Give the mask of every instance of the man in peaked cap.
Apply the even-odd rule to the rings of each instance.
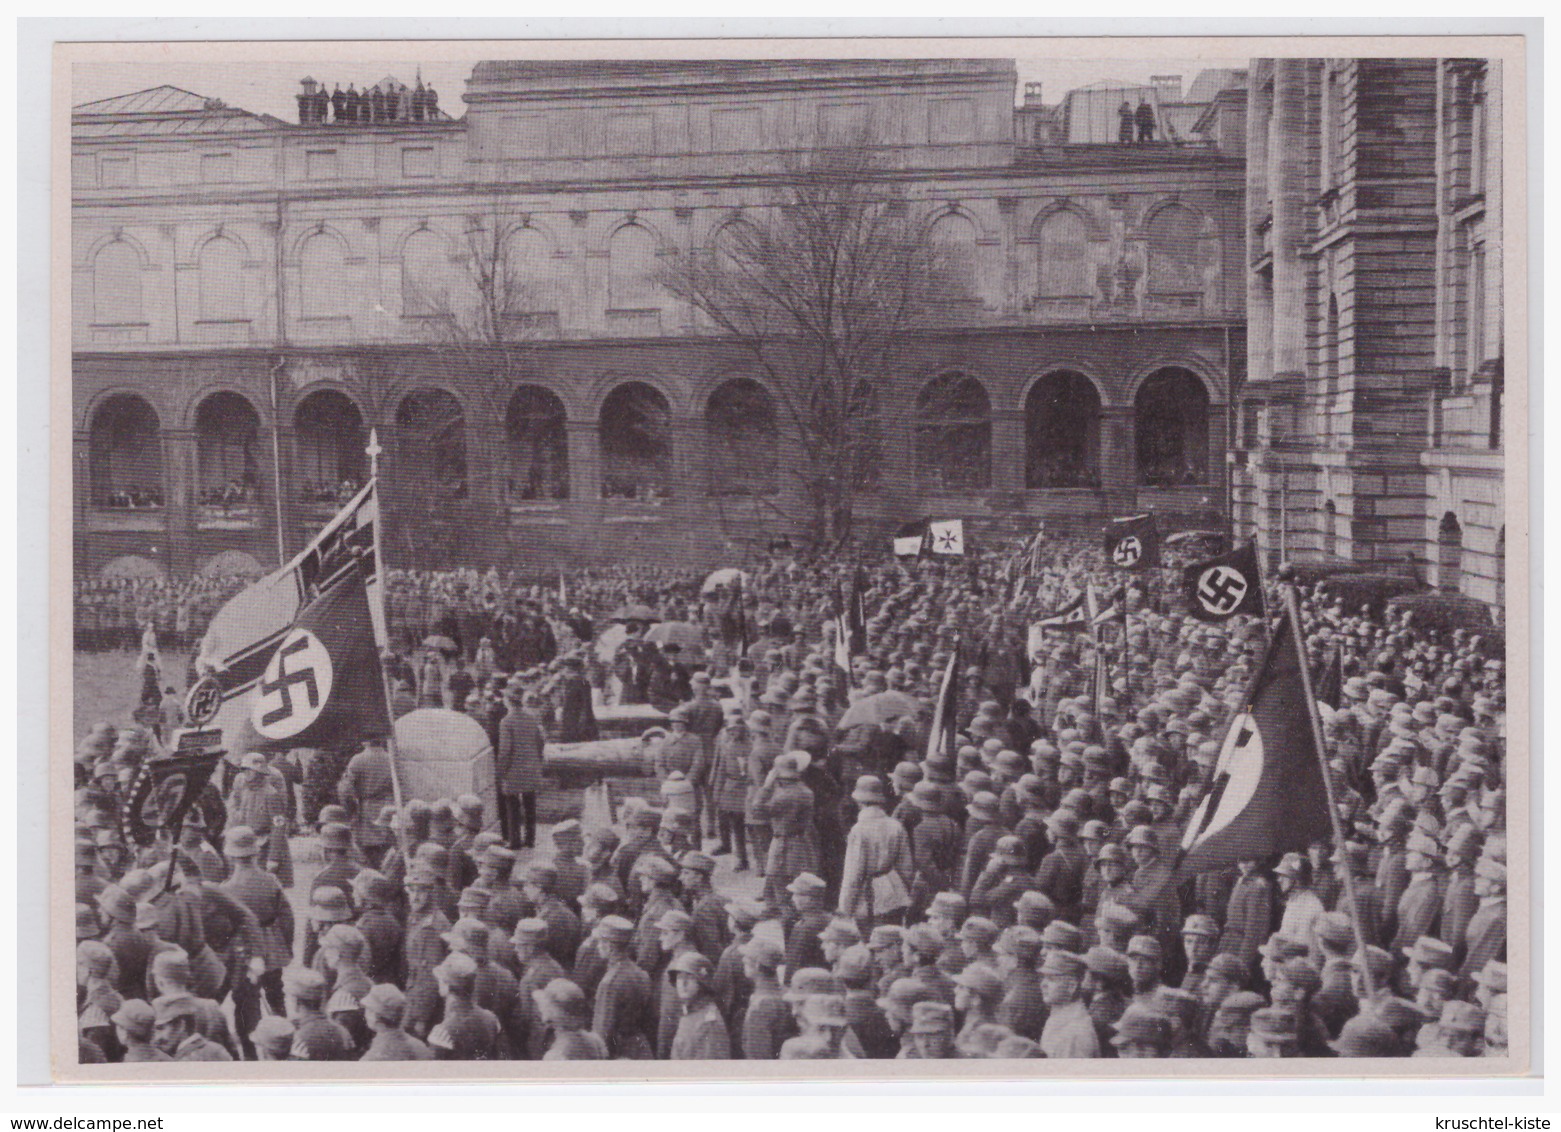
[[[1138,935],[1130,940],[1126,953],[1128,959],[1134,994],[1133,1000],[1135,1004],[1153,1007],[1157,993],[1161,985],[1164,966],[1164,954],[1158,938],[1148,935]]]
[[[619,915],[609,915],[598,921],[593,932],[606,961],[606,968],[596,990],[592,1029],[606,1045],[610,1056],[617,1059],[650,1060],[655,1055],[652,1040],[655,1030],[656,999],[650,976],[634,961],[634,925]]]
[[[327,1017],[324,1012],[328,995],[328,985],[325,976],[309,967],[290,967],[283,972],[282,979],[288,1017],[294,1027],[294,1042],[291,1057],[296,1060],[315,1061],[351,1061],[356,1055],[351,1036],[345,1028]]]
[[[1046,954],[1039,971],[1042,997],[1049,1012],[1038,1043],[1048,1059],[1100,1057],[1099,1038],[1092,1018],[1082,996],[1083,979],[1087,968],[1084,957],[1057,949]]]
[[[173,1061],[226,1062],[234,1060],[227,1050],[206,1038],[198,1029],[198,1006],[193,996],[183,993],[158,996],[152,1005],[154,1012],[154,1044]]]
[[[433,971],[446,955],[445,933],[451,928],[451,921],[435,903],[434,890],[439,879],[430,865],[415,859],[407,868],[404,884],[409,910],[403,946],[403,957],[406,973],[407,1014],[406,1028],[415,1037],[423,1038],[431,1031],[438,1016],[440,997]]]
[[[1151,1007],[1136,1004],[1129,1006],[1116,1023],[1111,1043],[1116,1049],[1119,1058],[1164,1058],[1169,1055],[1173,1032],[1171,1020]]]
[[[154,1044],[155,1011],[148,1003],[139,999],[129,999],[123,1001],[110,1019],[114,1027],[116,1039],[123,1053],[120,1059],[123,1063],[155,1062],[172,1060],[171,1056]]]
[[[912,1008],[910,1026],[902,1043],[900,1058],[921,1059],[946,1059],[955,1056],[954,1043],[954,1020],[952,1007],[948,1003],[933,1000],[916,1002]]]
[[[393,985],[384,983],[373,986],[360,1002],[366,1023],[374,1035],[368,1048],[359,1060],[367,1062],[432,1060],[433,1051],[423,1042],[409,1034],[404,1029],[407,1001],[401,990]]]
[[[511,934],[511,952],[515,959],[515,1009],[509,1018],[495,1010],[511,1039],[511,1043],[521,1055],[533,1060],[540,1058],[547,1048],[548,1040],[536,1011],[534,992],[555,979],[569,976],[567,970],[547,948],[550,926],[546,920],[534,916],[518,920]]]
[[[670,1060],[725,1060],[733,1056],[730,1037],[726,1024],[714,1002],[711,989],[712,966],[709,960],[692,947],[674,956],[667,969],[675,992],[676,1022],[669,1049]]]

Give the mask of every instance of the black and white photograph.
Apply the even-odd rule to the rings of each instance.
[[[1537,952],[1531,951],[1524,38],[430,41],[60,45],[55,54],[55,259],[54,498],[64,549],[53,565],[51,1050],[59,1080],[118,1083],[1161,1076],[1503,1077],[1530,1071]]]

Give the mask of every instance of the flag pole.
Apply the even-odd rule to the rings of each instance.
[[[1360,957],[1359,967],[1368,998],[1375,996],[1375,984],[1367,954],[1367,944],[1355,890],[1353,874],[1345,849],[1345,837],[1335,798],[1335,793],[1328,761],[1321,722],[1313,689],[1302,629],[1297,596],[1293,585],[1282,585],[1286,612],[1297,652],[1308,717],[1325,790],[1328,810],[1338,854],[1342,862],[1342,885]]]
[[[280,411],[277,384],[278,372],[285,364],[285,358],[281,358],[270,374],[269,390],[272,414],[271,434],[273,461],[273,486],[275,498],[276,538],[278,557],[278,569],[284,568],[288,561],[286,550],[280,434]]]
[[[382,549],[382,531],[384,520],[382,496],[378,489],[379,457],[383,451],[377,437],[377,429],[371,429],[369,443],[365,451],[370,460],[370,481],[374,486],[375,507],[374,532],[374,544],[380,624],[383,628],[385,638],[376,642],[380,651],[388,651],[390,646],[388,610],[385,596],[387,568]],[[405,819],[405,799],[394,732],[395,719],[388,676],[382,658],[379,665],[382,688],[390,721],[387,743],[393,793],[398,815]],[[398,839],[404,857],[410,853],[405,821],[399,823]]]

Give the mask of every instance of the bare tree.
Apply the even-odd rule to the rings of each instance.
[[[744,214],[721,229],[716,246],[674,259],[662,273],[663,285],[709,319],[716,329],[746,354],[775,395],[782,424],[793,431],[800,459],[787,470],[798,478],[808,526],[823,544],[834,545],[850,536],[858,499],[877,485],[882,454],[881,423],[885,387],[897,354],[903,356],[907,335],[941,319],[951,303],[964,305],[969,298],[924,228],[910,218],[865,143],[821,148],[792,171],[778,203]]]
[[[403,285],[403,312],[421,321],[443,364],[465,384],[479,374],[498,404],[506,405],[522,371],[521,356],[537,337],[542,297],[535,283],[536,273],[518,252],[514,234],[528,226],[527,217],[497,206],[485,213],[467,216],[454,253],[433,263],[407,264]],[[396,441],[409,490],[398,493],[397,509],[407,519],[408,551],[417,559],[469,546],[473,529],[500,529],[497,516],[482,514],[486,501],[507,496],[511,472],[509,456],[497,463],[471,458],[471,428],[453,397],[424,395],[398,416]],[[554,438],[530,436],[536,429],[528,419],[522,429],[524,443],[552,448]],[[504,490],[493,491],[496,480]]]

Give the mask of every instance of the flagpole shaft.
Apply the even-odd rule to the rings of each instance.
[[[1295,587],[1287,584],[1282,587],[1286,611],[1299,655],[1299,667],[1314,744],[1320,768],[1337,851],[1342,860],[1342,885],[1360,957],[1359,967],[1368,998],[1375,995],[1375,985],[1367,954],[1367,944],[1356,895],[1352,870],[1346,853],[1343,827],[1337,807],[1321,722],[1312,684]]]
[[[278,555],[278,569],[284,567],[288,560],[286,552],[280,436],[280,404],[277,389],[277,372],[274,368],[270,376],[270,396],[272,413],[273,484],[275,499],[276,539]]]
[[[376,510],[374,525],[374,539],[380,624],[384,626],[385,640],[376,642],[380,650],[389,650],[390,629],[387,604],[385,599],[387,566],[382,547],[382,532],[385,516],[382,494],[378,490],[380,446],[377,439],[377,432],[372,432],[367,453],[370,459],[370,481],[374,486]],[[404,789],[399,768],[399,758],[394,732],[395,719],[390,684],[383,662],[379,661],[380,676],[388,713],[391,717],[387,745],[394,801],[399,814],[404,816],[406,804]],[[404,820],[398,835],[403,856],[410,856],[411,847]]]

